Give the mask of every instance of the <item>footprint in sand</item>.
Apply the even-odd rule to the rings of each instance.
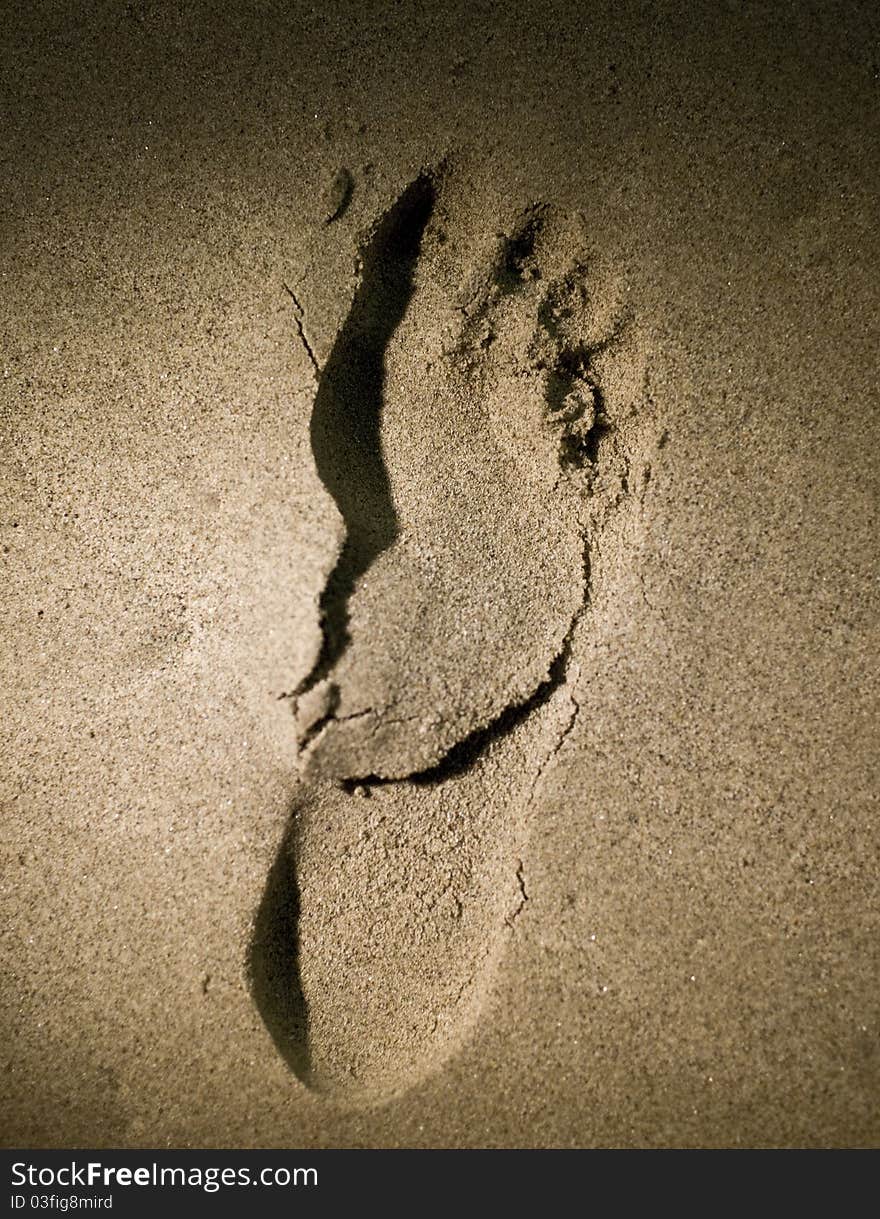
[[[321,604],[323,645],[294,700],[303,781],[255,921],[249,959],[253,996],[279,1051],[303,1082],[346,1103],[375,1103],[410,1086],[440,1065],[462,1043],[489,995],[503,948],[529,900],[524,861],[531,810],[542,777],[577,716],[577,638],[588,610],[587,536],[625,492],[627,457],[616,420],[631,417],[642,388],[640,369],[610,278],[590,251],[583,220],[542,204],[507,217],[498,199],[496,232],[484,235],[486,202],[463,180],[424,172],[409,185],[361,244],[358,285],[351,308],[319,376],[310,432],[317,469],[344,520],[345,539],[328,575]]]

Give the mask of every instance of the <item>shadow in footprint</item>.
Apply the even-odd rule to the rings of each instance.
[[[311,418],[311,444],[318,474],[335,501],[345,523],[346,538],[337,563],[325,587],[321,601],[324,642],[318,661],[301,688],[308,689],[327,676],[348,644],[348,602],[359,579],[382,552],[389,548],[398,535],[398,523],[382,449],[381,430],[387,345],[403,317],[413,293],[413,274],[424,232],[435,203],[435,185],[426,173],[414,180],[383,217],[362,254],[361,280],[349,313],[322,372]]]
[[[251,992],[257,1009],[279,1052],[292,1071],[307,1084],[310,1076],[308,1009],[301,982],[299,964],[299,935],[300,895],[296,872],[297,832],[297,810],[294,809],[264,889],[255,920],[248,956],[248,968]]]

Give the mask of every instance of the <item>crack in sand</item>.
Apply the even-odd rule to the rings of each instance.
[[[283,287],[290,297],[294,306],[294,322],[300,342],[312,366],[316,379],[320,378],[321,372],[320,365],[305,330],[305,315],[304,310],[297,296],[285,281]]]
[[[369,738],[375,737],[380,730],[390,727],[401,726],[422,720],[423,716],[416,714],[400,716],[389,716],[385,714],[395,704],[388,704],[377,709],[372,707],[341,715],[332,710],[323,715],[300,736],[299,747],[300,758],[307,756],[310,750],[317,747],[322,737],[332,725],[339,725],[359,721],[368,717],[373,717]],[[344,787],[365,786],[380,782],[391,782],[396,780],[381,780],[372,776],[351,775],[340,781]]]
[[[505,922],[512,931],[516,922],[526,905],[530,899],[525,885],[523,860],[518,861],[515,874],[520,894],[517,906],[506,918]]]

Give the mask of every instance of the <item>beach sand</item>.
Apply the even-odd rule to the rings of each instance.
[[[872,5],[510,3],[193,5],[38,3],[4,17],[0,541],[4,694],[0,733],[4,1091],[4,1146],[870,1146],[880,1142],[878,1009],[878,291],[878,19]]]

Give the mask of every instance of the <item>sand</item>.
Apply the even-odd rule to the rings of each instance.
[[[4,19],[2,385],[2,717],[4,1146],[866,1146],[878,1143],[877,545],[878,22],[871,6],[523,4],[176,5],[33,5]]]

